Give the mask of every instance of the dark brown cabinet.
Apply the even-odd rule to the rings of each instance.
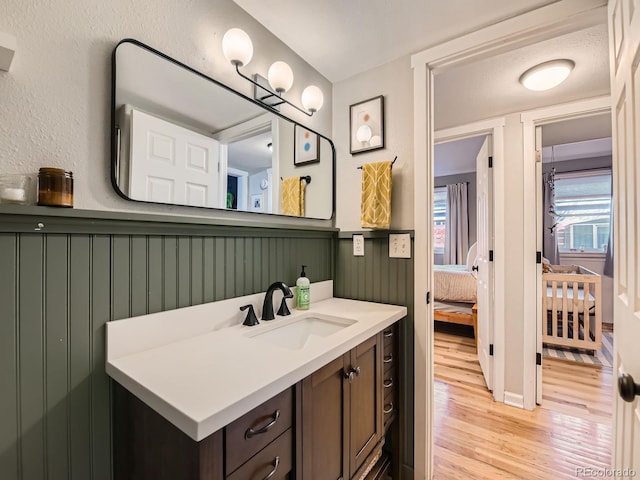
[[[395,367],[392,336],[388,333],[396,330],[390,327],[337,358],[292,387],[275,396],[200,442],[194,441],[118,384],[114,384],[114,441],[115,479],[196,480],[291,480],[296,478],[310,480],[349,480],[355,478],[383,478],[381,473],[390,471],[388,455],[382,455],[385,434],[395,415]]]
[[[304,478],[351,479],[368,466],[367,459],[371,459],[373,454],[380,450],[383,433],[382,386],[382,338],[379,333],[302,381],[302,438],[303,452],[302,457]]]

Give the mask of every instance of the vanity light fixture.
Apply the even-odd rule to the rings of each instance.
[[[301,99],[304,109],[299,107],[282,97],[282,94],[289,90],[293,84],[294,78],[292,69],[286,62],[278,61],[272,64],[268,71],[267,79],[272,90],[267,88],[240,71],[240,67],[247,65],[253,56],[253,46],[249,34],[238,28],[232,28],[225,33],[222,42],[222,48],[225,58],[235,67],[238,74],[256,87],[256,91],[263,91],[265,95],[256,95],[256,99],[268,107],[272,108],[285,103],[310,117],[323,106],[323,94],[320,88],[314,85],[307,86],[302,92]]]
[[[526,88],[535,91],[544,91],[556,87],[568,77],[575,65],[572,60],[564,59],[557,59],[537,65],[529,69],[522,74],[519,80],[522,85]]]

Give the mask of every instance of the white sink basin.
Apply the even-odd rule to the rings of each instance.
[[[252,338],[282,347],[294,350],[298,350],[309,344],[315,340],[320,338],[324,338],[338,332],[347,327],[357,322],[355,320],[319,314],[309,314],[309,315],[301,317],[290,322],[256,334],[248,335]]]

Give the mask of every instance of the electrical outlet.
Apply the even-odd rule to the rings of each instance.
[[[389,234],[389,257],[394,258],[411,258],[411,242],[409,232],[404,234]]]
[[[356,256],[364,256],[364,236],[359,234],[354,234],[353,236],[352,234],[353,244],[353,255]]]

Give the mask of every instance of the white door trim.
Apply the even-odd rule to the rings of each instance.
[[[492,136],[493,176],[493,219],[504,218],[504,208],[505,204],[504,191],[504,135],[505,117],[498,117],[477,122],[436,131],[434,135],[434,143],[439,143],[486,134]],[[505,258],[499,252],[505,252],[505,232],[504,223],[493,221],[493,249],[497,254],[494,258],[494,283],[493,287],[494,309],[494,331],[493,386],[493,396],[496,401],[504,402],[505,338],[505,326],[504,309],[496,307],[505,305],[505,282],[504,278]]]
[[[537,226],[537,217],[528,215],[529,221],[524,222],[524,247],[523,284],[524,292],[536,292],[536,295],[525,295],[523,304],[525,340],[522,351],[523,355],[524,377],[523,386],[524,408],[531,410],[535,408],[536,398],[537,368],[535,362],[530,361],[538,353],[542,353],[541,337],[537,333],[541,331],[542,311],[540,285],[537,281],[537,269],[536,258],[537,244],[542,235]],[[610,96],[602,96],[591,99],[556,105],[524,112],[521,115],[523,146],[524,178],[536,178],[535,137],[535,128],[542,125],[571,119],[610,112],[611,101]],[[524,212],[536,212],[537,205],[536,186],[535,182],[524,182]]]
[[[606,21],[606,0],[562,0],[533,11],[498,23],[412,55],[411,62],[414,74],[414,195],[415,265],[423,268],[414,268],[414,299],[415,347],[414,370],[415,375],[414,396],[414,479],[433,478],[433,314],[424,301],[426,293],[431,290],[433,270],[433,231],[431,218],[433,193],[434,81],[434,69],[444,69],[451,66],[550,38]]]

